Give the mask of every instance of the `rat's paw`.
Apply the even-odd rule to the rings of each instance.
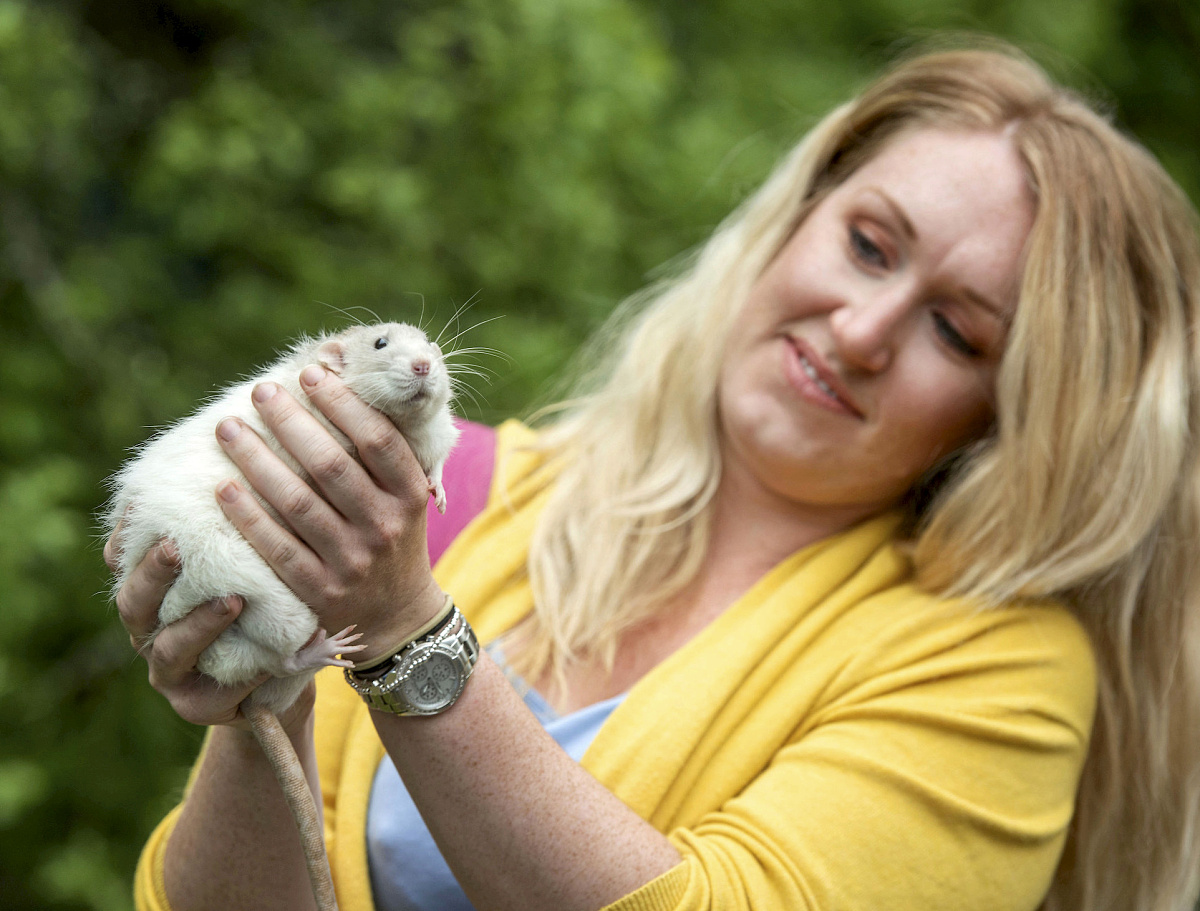
[[[315,670],[325,666],[335,666],[352,669],[354,662],[337,656],[340,654],[358,652],[367,647],[362,644],[355,644],[362,634],[353,633],[355,626],[353,625],[344,629],[332,637],[328,637],[324,629],[318,629],[311,642],[290,658],[284,661],[284,667],[287,674],[297,674]]]
[[[355,644],[363,635],[355,632],[356,625],[350,625],[329,639],[326,644],[331,648],[333,654],[352,653],[364,650],[367,646],[363,644]],[[345,661],[338,661],[336,665],[353,667],[353,662]]]
[[[439,482],[435,483],[431,482],[428,487],[429,493],[434,496],[436,507],[439,513],[444,515],[446,511],[447,499],[443,485]]]

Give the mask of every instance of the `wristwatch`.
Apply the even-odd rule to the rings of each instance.
[[[431,716],[446,711],[460,696],[478,659],[480,648],[472,629],[457,607],[452,607],[448,617],[436,627],[402,648],[388,659],[364,672],[347,668],[344,673],[347,681],[370,708],[402,716]]]

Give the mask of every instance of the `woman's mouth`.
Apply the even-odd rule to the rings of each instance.
[[[787,338],[786,373],[791,384],[806,400],[833,412],[852,416],[860,419],[864,416],[861,410],[840,381],[812,349],[800,339]]]
[[[828,395],[836,399],[837,396],[833,389],[830,387],[821,379],[816,370],[803,355],[800,355],[801,366],[813,381]]]

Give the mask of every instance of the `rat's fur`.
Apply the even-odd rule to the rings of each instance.
[[[225,685],[242,685],[265,672],[277,675],[254,691],[251,700],[277,714],[295,702],[320,664],[333,663],[334,639],[326,645],[324,659],[296,662],[296,655],[318,631],[317,617],[280,579],[226,519],[215,498],[215,487],[229,476],[246,481],[215,440],[215,427],[224,417],[238,416],[307,482],[309,478],[269,432],[251,402],[252,387],[266,380],[280,385],[327,427],[349,452],[352,443],[324,417],[300,389],[298,375],[305,366],[319,362],[338,375],[366,401],[386,414],[402,432],[426,474],[442,510],[446,501],[441,485],[442,467],[459,434],[449,411],[451,384],[441,352],[419,329],[405,324],[389,323],[353,327],[336,334],[301,340],[263,372],[225,390],[198,411],[149,441],[114,477],[106,519],[110,532],[122,519],[120,564],[115,579],[115,591],[160,538],[176,542],[182,571],[165,596],[159,612],[160,625],[171,624],[205,601],[237,593],[246,600],[240,616],[200,657],[197,668]]]

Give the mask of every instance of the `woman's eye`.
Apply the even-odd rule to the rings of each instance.
[[[982,351],[968,341],[964,337],[944,315],[935,311],[932,316],[938,335],[955,350],[969,358],[976,358],[982,356]]]
[[[385,337],[379,337],[374,344],[374,348],[378,350],[384,348],[388,345],[388,339]]]
[[[851,225],[849,229],[850,246],[856,258],[865,264],[875,268],[885,267],[887,263],[887,258],[883,250],[855,226]]]

